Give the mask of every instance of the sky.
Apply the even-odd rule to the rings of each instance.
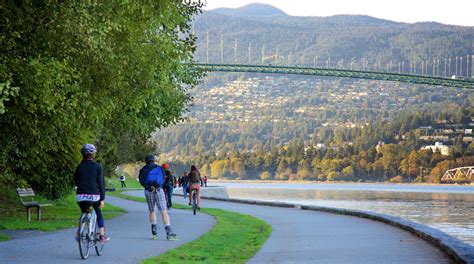
[[[329,16],[338,14],[367,15],[378,18],[401,22],[408,22],[408,23],[432,21],[446,24],[468,26],[474,26],[474,0],[389,0],[323,0],[325,1],[317,0],[206,0],[206,10],[222,7],[228,7],[233,8],[243,6],[250,3],[263,3],[272,5],[282,10],[289,15],[298,16]]]

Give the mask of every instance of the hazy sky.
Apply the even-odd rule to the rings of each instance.
[[[411,23],[415,22],[432,21],[447,24],[469,26],[474,26],[474,0],[387,0],[293,0],[206,0],[207,2],[205,9],[212,9],[220,7],[239,7],[251,3],[263,3],[270,4],[282,10],[290,15],[301,16],[329,16],[337,14],[356,14],[367,15],[379,18],[391,20],[399,22],[407,22]]]

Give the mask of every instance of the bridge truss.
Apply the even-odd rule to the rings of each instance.
[[[474,179],[474,166],[469,166],[467,167],[461,167],[453,169],[447,170],[441,179],[442,182],[472,182]]]
[[[192,65],[196,68],[207,71],[232,72],[250,72],[261,73],[284,74],[307,75],[353,78],[373,80],[378,80],[402,82],[440,86],[461,88],[474,89],[474,79],[454,79],[432,76],[407,74],[376,71],[367,71],[343,69],[320,68],[306,67],[281,66],[265,65],[226,64],[214,64],[196,63]]]

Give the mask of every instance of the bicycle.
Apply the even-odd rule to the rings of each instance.
[[[80,220],[79,236],[78,241],[80,255],[82,259],[86,259],[89,255],[89,251],[91,247],[95,247],[96,254],[100,257],[103,253],[104,247],[104,243],[99,242],[99,228],[97,222],[97,216],[94,209],[91,213],[90,207],[86,209],[86,213],[82,213]]]

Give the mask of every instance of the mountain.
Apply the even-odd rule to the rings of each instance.
[[[272,6],[259,4],[253,4],[238,8],[221,8],[204,12],[195,18],[195,31],[198,38],[197,60],[206,62],[207,52],[207,32],[209,32],[209,62],[221,62],[221,35],[223,39],[223,62],[231,63],[235,61],[242,63],[262,63],[262,49],[265,57],[263,63],[276,64],[296,64],[324,66],[328,64],[334,66],[338,63],[348,63],[352,60],[359,64],[365,62],[370,65],[379,64],[385,66],[391,62],[398,67],[398,63],[404,62],[407,69],[410,61],[421,67],[421,61],[429,61],[431,69],[433,59],[441,61],[437,65],[443,65],[445,58],[452,58],[452,69],[456,68],[454,58],[461,55],[470,70],[472,64],[465,58],[473,53],[474,27],[453,26],[430,22],[420,23],[402,23],[360,15],[340,15],[325,17],[305,17],[291,16]]]
[[[212,12],[213,12],[228,16],[262,16],[266,17],[271,16],[287,16],[287,14],[281,10],[277,8],[270,5],[264,4],[255,3],[247,5],[237,8],[221,8],[213,9]]]

